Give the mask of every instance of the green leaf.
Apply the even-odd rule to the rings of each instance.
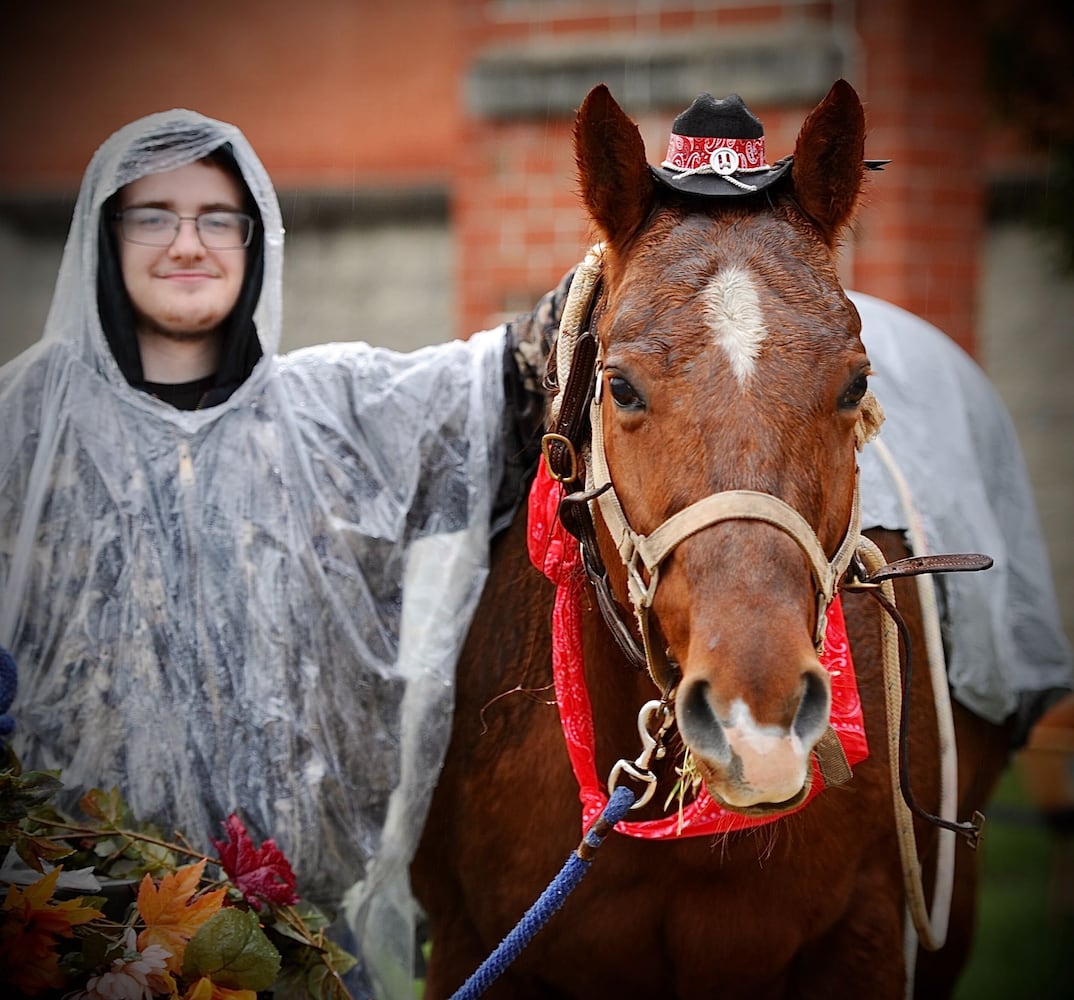
[[[8,770],[0,773],[0,822],[16,823],[24,819],[31,810],[45,802],[63,787],[62,781],[52,773],[40,771],[31,771],[20,775]]]
[[[332,921],[319,907],[307,901],[299,901],[290,908],[294,915],[298,917],[304,928],[312,934],[329,926]],[[305,943],[308,938],[296,933],[281,916],[273,922],[273,928],[282,934],[293,937]]]
[[[338,974],[342,976],[357,965],[358,961],[356,957],[332,941],[326,941],[327,959],[330,966]]]
[[[174,871],[178,865],[177,855],[173,851],[163,845],[150,842],[143,842],[138,846],[142,861],[139,867],[140,873],[160,871]]]
[[[215,984],[229,989],[264,990],[273,985],[280,968],[280,954],[263,932],[255,913],[234,908],[226,908],[221,910],[200,927],[188,944],[184,955],[183,974],[189,981],[204,976],[210,978]]]
[[[273,986],[273,1000],[349,1000],[349,994],[337,976],[332,975],[330,969],[321,963],[310,966],[293,966],[286,969]]]
[[[67,953],[62,956],[60,963],[61,970],[68,979],[83,978],[103,966],[107,966],[112,960],[123,957],[125,949],[122,939],[118,940],[111,936],[96,929],[80,935],[81,950]],[[96,905],[98,901],[103,903],[103,898],[95,897],[87,897],[85,901],[87,905]]]
[[[111,837],[101,837],[101,839],[96,840],[93,845],[92,852],[99,858],[108,858],[121,852],[121,847],[120,842]]]
[[[309,946],[309,936],[305,935],[298,929],[289,925],[284,919],[278,919],[269,926],[274,935],[292,942],[296,942],[300,945],[305,946]]]
[[[311,945],[320,931],[330,926],[331,921],[323,911],[315,905],[304,901],[300,901],[289,908],[292,919],[288,919],[276,911],[270,924],[266,918],[266,928],[282,938],[287,938],[304,945]],[[295,926],[293,918],[297,918],[299,926]]]
[[[307,1000],[312,995],[306,982],[308,971],[305,967],[287,965],[273,985],[272,992],[273,1000]]]

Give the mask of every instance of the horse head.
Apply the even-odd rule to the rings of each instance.
[[[598,348],[590,487],[611,483],[591,505],[602,555],[618,602],[645,610],[639,625],[660,657],[666,648],[676,724],[712,797],[729,808],[761,812],[785,809],[803,799],[811,787],[813,749],[829,728],[830,679],[819,658],[825,612],[857,538],[857,447],[879,420],[868,390],[869,361],[861,341],[859,316],[840,284],[836,266],[840,239],[852,218],[864,183],[864,115],[851,85],[840,80],[803,123],[791,162],[764,188],[715,197],[675,190],[649,166],[640,132],[602,85],[592,90],[578,112],[574,140],[583,199],[600,241],[601,288],[595,323]]]

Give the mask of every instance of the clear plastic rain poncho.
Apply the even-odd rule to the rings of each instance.
[[[302,897],[335,907],[352,884],[358,938],[373,965],[409,971],[414,938],[406,874],[449,735],[456,658],[484,580],[493,501],[503,482],[505,329],[403,355],[354,343],[317,347],[279,358],[283,233],[277,198],[259,160],[238,129],[188,111],[149,116],[118,131],[95,154],[83,181],[42,341],[0,370],[0,643],[14,653],[20,669],[15,746],[25,766],[62,769],[67,786],[119,787],[136,816],[182,832],[205,850],[234,810],[258,840],[273,836],[294,865]],[[261,214],[264,245],[262,290],[253,316],[262,354],[247,377],[223,404],[182,412],[129,385],[102,333],[97,306],[98,220],[107,197],[133,179],[194,161],[227,142]],[[379,891],[373,919],[366,885]]]

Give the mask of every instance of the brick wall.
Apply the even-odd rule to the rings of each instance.
[[[469,83],[453,192],[458,245],[459,329],[477,329],[532,302],[553,277],[576,261],[588,240],[576,193],[566,95],[573,94],[576,107],[592,83],[606,81],[643,130],[651,162],[661,158],[672,118],[703,88],[721,95],[737,89],[764,122],[771,156],[790,152],[801,120],[838,74],[850,79],[864,99],[870,127],[866,155],[894,160],[883,174],[871,175],[867,203],[844,263],[844,279],[853,287],[887,298],[934,322],[972,353],[984,205],[981,153],[983,118],[983,39],[953,3],[898,0],[850,3],[694,4],[669,0],[627,13],[611,0],[537,3],[526,0],[464,0]],[[705,44],[721,56],[706,62]],[[539,95],[536,103],[527,102],[525,91]],[[586,77],[586,54],[595,65]]]
[[[983,37],[980,18],[967,18],[961,4],[921,0],[857,4],[862,45],[863,90],[869,127],[868,147],[873,155],[889,157],[894,161],[873,185],[855,249],[854,277],[859,288],[895,302],[931,321],[972,352],[976,350],[977,292],[981,269],[980,255],[985,219]]]
[[[189,0],[179,5],[110,0],[50,0],[46,3],[4,4],[0,46],[0,195],[72,190],[77,184],[93,150],[117,127],[150,112],[183,106],[239,125],[257,151],[279,188],[346,190],[373,187],[399,188],[444,183],[457,139],[458,78],[461,71],[461,0],[305,0]]]
[[[511,124],[472,125],[466,131],[453,188],[452,214],[457,248],[456,296],[460,330],[479,329],[496,323],[502,316],[526,309],[579,257],[587,242],[587,228],[572,182],[574,167],[567,123],[556,122],[539,125]]]

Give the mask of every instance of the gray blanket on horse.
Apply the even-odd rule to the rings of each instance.
[[[1009,415],[980,368],[961,349],[934,327],[893,305],[859,293],[850,294],[862,317],[864,342],[875,374],[870,383],[887,416],[880,434],[908,485],[930,552],[982,552],[994,558],[994,568],[982,573],[958,573],[938,577],[950,682],[954,697],[973,711],[998,724],[1013,714],[1020,720],[1018,739],[1051,698],[1072,684],[1071,649],[1062,629],[1036,508],[1021,452]],[[876,446],[869,445],[861,456],[863,525],[909,530],[911,517]]]

